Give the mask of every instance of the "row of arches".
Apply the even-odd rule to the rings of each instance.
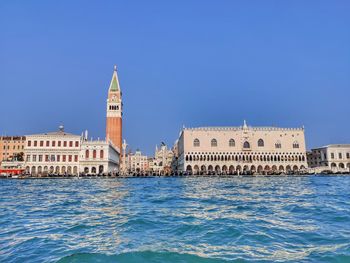
[[[222,165],[224,166],[216,165],[207,165],[209,166],[203,165],[186,165],[186,172],[196,174],[216,173],[217,174],[229,174],[249,172],[256,173],[261,173],[276,172],[285,173],[292,172],[303,171],[307,168],[303,165],[285,165],[287,166],[279,165],[280,166],[275,165],[269,166],[271,165],[257,165],[259,166],[251,165],[236,165],[238,166],[230,165]]]
[[[119,106],[117,105],[109,105],[109,110],[119,110]]]
[[[304,155],[297,155],[299,154],[291,155],[286,155],[274,154],[264,155],[260,154],[254,155],[249,154],[249,155],[240,154],[226,155],[216,155],[211,154],[207,155],[203,154],[204,155],[186,155],[185,158],[186,161],[234,161],[251,162],[255,161],[268,162],[288,162],[305,162],[306,159]]]
[[[217,139],[213,138],[212,140],[211,138],[211,147],[216,147],[218,146],[218,142]],[[236,144],[234,139],[232,137],[228,142],[229,147],[235,147]],[[200,140],[197,138],[195,138],[193,142],[193,146],[196,147],[200,147]],[[257,142],[257,146],[260,147],[264,147],[265,145],[265,143],[263,139],[259,139]],[[275,144],[275,148],[277,149],[281,149],[282,147],[282,145],[280,141],[278,139]],[[250,149],[250,142],[246,141],[243,144],[243,148],[248,149]],[[299,148],[299,144],[298,141],[294,141],[292,145],[293,148]]]
[[[104,171],[104,167],[105,166],[101,165],[99,167],[98,165],[98,170],[96,166],[91,167],[91,169],[88,168],[90,167],[85,167],[84,170],[84,174],[102,174]]]
[[[33,175],[37,175],[54,174],[59,174],[63,175],[64,174],[73,175],[77,175],[78,173],[78,167],[76,166],[31,166],[33,167],[27,166],[26,169],[26,173]]]
[[[347,168],[350,169],[350,163],[347,163],[346,165],[343,163],[339,163],[338,165],[335,163],[331,163],[331,168],[338,168],[343,169]]]

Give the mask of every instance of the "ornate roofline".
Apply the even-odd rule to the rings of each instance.
[[[240,126],[234,127],[226,126],[228,127],[223,127],[217,126],[219,127],[197,127],[187,128],[183,128],[184,131],[241,131],[245,130],[260,131],[304,131],[304,127],[298,128],[293,128],[273,127],[258,127],[246,126],[248,127]]]

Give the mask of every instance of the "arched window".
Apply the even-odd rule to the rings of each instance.
[[[293,144],[293,148],[299,148],[299,144],[296,140]]]
[[[243,145],[244,150],[245,149],[249,149],[250,147],[250,145],[248,141],[245,141]]]
[[[96,150],[93,150],[93,157],[95,160],[96,156]]]
[[[200,146],[200,142],[198,138],[196,138],[193,142],[193,146],[195,147],[199,147]]]
[[[229,147],[234,147],[235,145],[235,140],[234,139],[230,139],[229,142]]]
[[[102,150],[100,150],[100,159],[103,159],[104,157],[104,151]]]
[[[281,142],[279,141],[278,140],[275,144],[275,148],[277,149],[281,149]]]
[[[88,159],[89,157],[89,150],[86,150],[85,153],[85,158]]]
[[[212,139],[211,142],[211,147],[217,147],[217,140],[216,139]]]
[[[258,147],[264,147],[264,143],[263,139],[259,139],[258,142]]]

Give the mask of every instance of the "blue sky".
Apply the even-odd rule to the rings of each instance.
[[[124,103],[124,135],[133,150],[138,148],[151,155],[156,144],[164,141],[172,146],[182,126],[240,126],[245,118],[250,125],[257,126],[306,127],[307,148],[333,143],[350,143],[350,1],[131,1],[29,1],[5,0],[0,2],[0,81],[1,111],[0,134],[17,135],[55,130],[63,122],[67,131],[78,134],[88,128],[90,136],[105,137],[105,112],[107,91],[113,70],[113,64],[117,65]]]

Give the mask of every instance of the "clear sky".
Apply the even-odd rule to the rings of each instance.
[[[350,143],[350,1],[230,1],[179,0],[175,1],[35,1],[1,0],[0,5],[0,83],[1,109],[0,134],[19,135],[56,130],[60,124],[64,124],[66,131],[79,134],[86,128],[93,137],[105,137],[105,115],[107,91],[113,71],[113,65],[117,64],[124,105],[124,135],[133,150],[137,148],[148,154],[153,154],[155,145],[163,141],[170,145],[175,141],[182,126],[240,126],[245,118],[249,125],[257,126],[306,127],[307,148],[333,143]]]

